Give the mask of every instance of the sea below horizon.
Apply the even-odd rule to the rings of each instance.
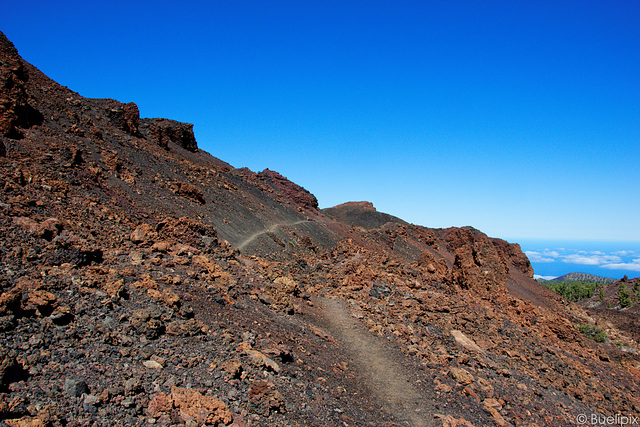
[[[509,242],[519,243],[523,251],[529,259],[533,267],[536,278],[541,277],[547,279],[558,277],[566,274],[575,272],[586,273],[609,278],[620,279],[626,275],[630,278],[640,277],[640,242],[624,241],[549,240],[537,239],[508,239]]]

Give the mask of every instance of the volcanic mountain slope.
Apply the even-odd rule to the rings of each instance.
[[[574,425],[576,415],[640,413],[637,342],[611,324],[608,332],[624,345],[597,343],[580,335],[575,325],[600,322],[575,304],[567,304],[532,279],[533,269],[518,245],[491,238],[472,228],[427,229],[375,211],[369,203],[352,203],[321,211],[314,196],[276,172],[236,169],[198,149],[191,125],[164,119],[140,119],[136,104],[104,99],[87,99],[55,83],[21,58],[12,44],[0,32],[0,230],[0,420],[9,425],[301,425],[390,426]]]

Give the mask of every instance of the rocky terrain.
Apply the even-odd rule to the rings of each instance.
[[[13,44],[0,33],[0,426],[179,425],[293,426],[574,426],[578,415],[640,415],[640,360],[635,332],[607,319],[607,311],[590,311],[565,301],[533,279],[533,269],[518,245],[489,237],[474,228],[428,229],[376,211],[370,203],[357,202],[319,211],[316,197],[276,172],[237,169],[199,149],[191,125],[170,120],[140,118],[137,105],[108,99],[88,99],[54,82],[20,57]],[[599,343],[580,333],[579,325],[602,325],[611,339]]]

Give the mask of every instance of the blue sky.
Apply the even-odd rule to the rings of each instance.
[[[322,208],[353,200],[369,200],[380,210],[424,226],[439,227],[471,225],[493,236],[515,241],[522,238],[613,240],[640,240],[640,25],[640,3],[633,1],[303,1],[159,1],[59,2],[23,0],[3,3],[0,29],[13,41],[22,56],[58,82],[88,97],[107,97],[138,104],[142,117],[164,117],[193,123],[199,147],[237,167],[246,166],[255,171],[272,168],[316,194]]]

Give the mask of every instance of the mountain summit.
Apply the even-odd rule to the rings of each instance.
[[[238,169],[198,148],[192,125],[162,118],[140,118],[136,104],[85,98],[53,81],[20,57],[12,43],[0,32],[0,261],[0,420],[9,425],[273,425],[277,426],[338,425],[484,426],[573,425],[578,414],[628,414],[640,412],[638,346],[632,336],[558,296],[533,280],[533,269],[518,245],[489,237],[473,227],[434,229],[414,225],[376,210],[370,202],[351,202],[321,211],[314,195],[275,171]],[[580,334],[578,324],[602,328],[609,339],[602,344]]]

